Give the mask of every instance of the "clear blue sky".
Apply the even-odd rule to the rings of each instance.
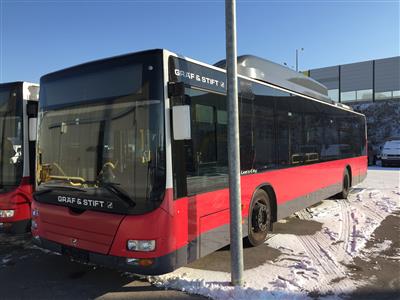
[[[224,0],[183,1],[117,1],[59,1],[33,0],[29,1],[9,0],[0,0],[1,16],[1,47],[0,82],[22,80],[38,82],[41,75],[69,66],[92,60],[150,48],[165,48],[211,64],[225,57]],[[399,1],[287,1],[237,0],[238,54],[252,54],[267,58],[279,63],[287,62],[291,66],[295,66],[295,49],[302,47],[306,49],[300,54],[299,65],[301,70],[399,55]]]

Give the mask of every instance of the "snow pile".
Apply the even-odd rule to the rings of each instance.
[[[212,282],[201,279],[196,279],[194,280],[185,273],[178,276],[168,276],[167,278],[157,277],[150,277],[149,281],[156,286],[179,290],[192,294],[198,294],[215,299],[252,299],[256,300],[273,299],[279,299],[283,300],[290,299],[297,300],[310,299],[305,292],[299,292],[295,293],[288,291],[283,291],[275,290],[270,291],[266,288],[262,289],[254,289],[246,284],[243,288],[230,286],[227,282]],[[287,286],[286,282],[284,285]]]
[[[266,261],[264,264],[244,272],[245,287],[241,288],[234,288],[229,285],[230,277],[229,273],[183,267],[172,273],[156,277],[150,277],[149,281],[158,286],[168,288],[180,290],[193,294],[198,294],[217,299],[307,299],[309,293],[326,294],[338,294],[351,291],[364,283],[352,281],[349,275],[354,262],[353,258],[359,255],[374,231],[385,218],[393,212],[400,209],[400,198],[398,185],[400,172],[396,171],[371,170],[366,180],[359,185],[350,195],[348,200],[323,200],[320,205],[300,211],[296,215],[299,219],[316,221],[322,223],[322,229],[311,235],[275,234],[266,242],[269,246],[279,250],[282,254],[273,261]],[[383,250],[390,246],[386,241],[377,251]]]

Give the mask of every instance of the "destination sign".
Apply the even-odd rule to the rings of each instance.
[[[63,196],[59,195],[58,197],[57,195],[57,202],[60,204],[68,204],[84,208],[98,208],[113,209],[114,207],[113,202],[110,201],[100,200],[82,198],[67,196]]]
[[[222,93],[226,93],[226,73],[219,71],[200,65],[193,63],[183,59],[171,56],[169,62],[169,80],[172,82],[182,82],[191,86],[197,87]]]

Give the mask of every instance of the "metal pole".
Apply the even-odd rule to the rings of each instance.
[[[243,286],[243,255],[242,232],[241,200],[240,183],[240,159],[239,136],[238,99],[237,74],[237,60],[236,37],[236,0],[225,0],[226,27],[226,56],[227,78],[228,119],[228,154],[229,176],[230,217],[230,234],[231,268],[231,284],[237,286]]]
[[[296,49],[296,72],[300,71],[298,70],[299,68],[298,69],[299,62],[298,64],[299,59],[298,61],[299,53],[300,51],[304,51],[304,48],[298,48],[300,49]]]

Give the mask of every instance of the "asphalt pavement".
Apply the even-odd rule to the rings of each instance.
[[[0,233],[0,299],[96,299],[171,299],[205,299],[199,296],[191,296],[179,291],[161,289],[151,285],[145,278],[123,273],[110,269],[90,266],[71,261],[68,258],[43,251],[33,246],[30,240],[30,234],[14,236],[8,234]]]

